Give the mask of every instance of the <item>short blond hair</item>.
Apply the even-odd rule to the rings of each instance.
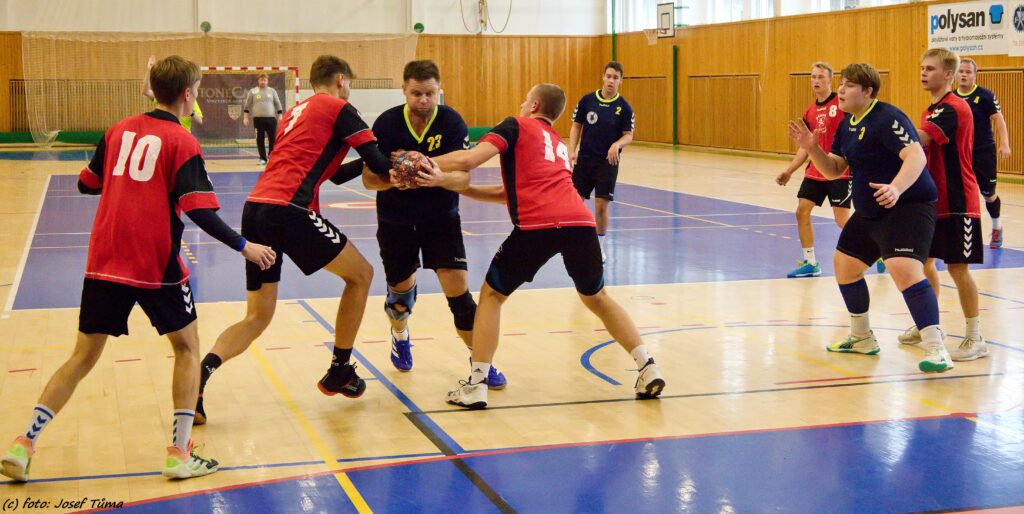
[[[817,61],[812,64],[812,68],[819,68],[824,70],[828,73],[829,79],[834,75],[833,69],[829,63],[822,61]]]
[[[940,60],[945,71],[950,71],[955,72],[959,69],[960,58],[956,53],[944,48],[930,48],[922,55],[921,60],[934,57]]]
[[[974,59],[967,57],[965,57],[960,59],[960,61],[961,65],[967,63],[967,64],[971,64],[975,73],[977,73],[978,69],[978,65]]]
[[[565,93],[558,85],[547,83],[539,83],[532,90],[534,99],[540,104],[540,112],[554,121],[558,119],[564,110],[566,99]]]

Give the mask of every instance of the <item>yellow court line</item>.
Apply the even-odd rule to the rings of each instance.
[[[262,349],[254,344],[250,352],[279,395],[290,412],[292,417],[299,425],[320,456],[340,485],[359,513],[373,513],[371,509],[345,472],[339,472],[342,468],[332,455],[328,447],[293,399],[265,356]]]

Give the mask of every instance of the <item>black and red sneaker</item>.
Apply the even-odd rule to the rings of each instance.
[[[354,364],[348,363],[340,366],[332,365],[324,376],[317,384],[318,389],[325,395],[332,396],[339,393],[350,398],[358,398],[363,394],[366,388],[366,382],[358,376]]]

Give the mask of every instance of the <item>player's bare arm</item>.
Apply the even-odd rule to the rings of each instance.
[[[570,166],[575,166],[580,139],[582,131],[582,124],[577,122],[573,122],[570,132],[569,145],[569,154]]]
[[[994,124],[997,134],[998,143],[997,154],[999,158],[1008,159],[1011,155],[1011,150],[1009,140],[1008,130],[1006,122],[1001,112],[997,112],[990,117],[990,119]]]
[[[154,99],[155,97],[151,88],[149,78],[149,73],[152,68],[155,64],[157,60],[155,56],[151,55],[148,59],[147,66],[143,81],[142,88],[142,94],[150,99]]]
[[[886,208],[891,208],[895,206],[901,194],[913,185],[924,170],[927,162],[927,158],[921,145],[915,142],[901,150],[899,156],[903,162],[899,172],[890,184],[880,184],[872,183],[868,185],[876,190],[874,196],[878,204]]]
[[[433,160],[442,171],[470,171],[482,165],[490,159],[496,156],[500,153],[498,148],[492,144],[485,141],[480,143],[475,147],[468,150],[461,150],[442,155]]]
[[[781,173],[776,177],[775,181],[778,185],[783,186],[787,185],[793,173],[807,161],[808,157],[808,152],[799,147],[794,158],[787,167],[785,171]]]
[[[494,185],[470,185],[465,189],[458,192],[462,195],[472,199],[483,202],[502,204],[506,204],[506,196],[504,186],[499,183]]]
[[[802,121],[796,121],[790,120],[788,124],[788,131],[791,138],[800,148],[807,152],[814,165],[826,178],[833,179],[838,178],[848,166],[846,160],[839,156],[824,151],[818,145],[818,134],[824,130],[819,129],[811,132]]]
[[[470,185],[469,172],[460,170],[446,172],[441,170],[436,164],[432,162],[433,166],[426,170],[421,169],[415,183],[420,187],[436,187],[458,192],[465,190]]]
[[[391,181],[374,173],[368,168],[364,166],[361,177],[363,185],[367,190],[376,191],[382,191],[395,187]]]

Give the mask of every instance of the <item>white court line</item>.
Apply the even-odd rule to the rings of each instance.
[[[52,174],[47,179],[39,199],[35,216],[28,233],[21,258],[4,308],[3,313],[0,318],[9,318],[17,292],[19,288],[22,276],[38,223],[43,205],[52,180]]]

